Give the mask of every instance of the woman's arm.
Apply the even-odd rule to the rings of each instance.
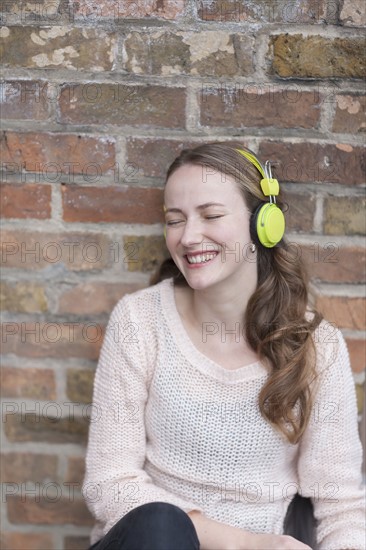
[[[188,513],[195,527],[200,544],[200,550],[267,550],[270,548],[272,550],[311,550],[310,547],[304,544],[290,536],[282,535],[260,534],[256,534],[249,531],[234,527],[209,519],[201,513],[197,511],[192,511]]]
[[[104,534],[123,516],[135,507],[148,502],[159,501],[172,503],[186,511],[201,508],[155,485],[144,469],[146,451],[145,406],[148,396],[148,366],[153,360],[151,349],[146,351],[144,343],[146,335],[139,316],[132,315],[132,298],[128,294],[117,305],[112,312],[107,328],[96,372],[94,385],[92,415],[89,431],[89,438],[86,457],[86,473],[83,485],[83,495],[89,508],[103,529]]]
[[[365,488],[362,484],[361,466],[362,462],[362,448],[358,432],[356,394],[348,353],[344,339],[340,331],[334,329],[330,323],[322,322],[316,333],[318,357],[319,375],[316,381],[317,387],[312,417],[300,444],[298,467],[299,480],[302,496],[311,497],[314,507],[314,515],[318,521],[317,534],[317,542],[320,550],[336,550],[341,549],[364,550],[366,537],[365,518]]]

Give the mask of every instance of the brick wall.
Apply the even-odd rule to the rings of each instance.
[[[108,315],[120,296],[148,285],[150,273],[167,254],[162,236],[163,176],[168,165],[184,146],[218,139],[230,140],[240,136],[244,143],[265,158],[276,161],[277,174],[288,201],[288,237],[309,262],[317,302],[327,319],[341,327],[349,347],[361,414],[365,361],[365,320],[364,273],[365,196],[362,190],[365,163],[363,156],[365,55],[361,28],[365,23],[364,0],[240,0],[92,1],[7,1],[3,3],[2,56],[5,67],[1,90],[3,127],[1,208],[3,218],[2,251],[3,369],[2,476],[3,482],[2,549],[86,549],[92,520],[82,500],[81,485],[93,376]]]

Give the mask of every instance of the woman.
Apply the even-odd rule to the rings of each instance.
[[[270,164],[262,165],[253,153],[238,144],[214,143],[183,151],[168,169],[165,191],[166,241],[172,260],[164,263],[154,285],[123,297],[114,309],[109,322],[95,378],[94,397],[95,418],[91,420],[83,494],[97,521],[91,540],[93,549],[153,550],[306,549],[312,548],[284,531],[284,521],[294,495],[311,498],[316,522],[316,543],[320,550],[363,549],[365,537],[363,492],[361,486],[362,449],[358,434],[355,391],[345,342],[340,332],[309,308],[307,286],[299,254],[283,239],[284,221],[278,198],[278,182],[271,177]]]

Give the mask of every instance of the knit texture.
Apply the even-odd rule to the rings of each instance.
[[[362,449],[358,433],[356,395],[347,350],[342,333],[324,320],[314,334],[317,352],[316,396],[311,420],[300,444],[292,445],[261,416],[258,404],[258,395],[269,374],[264,365],[258,362],[232,370],[226,369],[205,356],[192,343],[177,311],[172,278],[158,284],[124,296],[114,308],[109,321],[96,372],[83,493],[89,508],[97,520],[91,535],[92,544],[103,537],[118,520],[135,507],[148,502],[157,501],[172,503],[186,511],[197,510],[217,521],[258,533],[282,534],[284,520],[290,501],[296,492],[313,499],[315,517],[318,521],[317,539],[320,550],[365,550],[365,504],[361,473]]]

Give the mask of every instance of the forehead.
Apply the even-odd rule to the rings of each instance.
[[[178,198],[183,199],[187,197],[208,198],[211,200],[218,199],[222,202],[229,204],[237,201],[239,196],[243,200],[242,195],[237,185],[231,177],[212,167],[197,165],[184,165],[176,170],[168,179],[165,188],[165,198]]]

